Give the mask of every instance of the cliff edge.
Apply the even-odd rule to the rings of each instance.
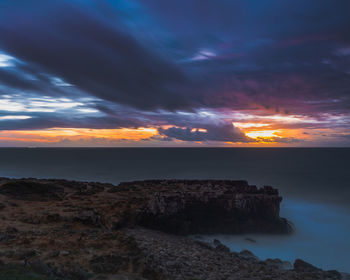
[[[287,220],[279,216],[281,198],[278,194],[278,190],[268,186],[259,189],[255,186],[248,185],[247,181],[217,180],[149,180],[124,183],[113,189],[117,195],[131,194],[132,198],[129,202],[128,222],[143,226],[168,232],[182,234],[205,233],[244,233],[248,232],[271,233],[291,233],[293,229]]]
[[[279,260],[259,260],[251,253],[246,251],[235,253],[216,241],[212,244],[192,240],[184,235],[190,233],[211,233],[216,232],[237,233],[246,232],[291,233],[291,227],[285,219],[279,217],[279,206],[282,199],[276,189],[269,187],[257,188],[244,181],[206,180],[152,180],[122,183],[117,186],[94,182],[84,182],[27,178],[23,179],[0,178],[0,279],[71,280],[84,280],[149,279],[153,280],[198,279],[341,279],[342,275],[335,271],[323,271],[300,260],[293,266]]]

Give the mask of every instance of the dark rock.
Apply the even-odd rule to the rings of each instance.
[[[213,243],[215,247],[215,250],[223,252],[228,252],[226,253],[230,252],[230,249],[226,246],[221,243],[218,239],[214,239]]]
[[[28,249],[24,250],[20,250],[15,253],[15,258],[19,260],[25,260],[33,257],[37,255],[37,251],[33,249]]]
[[[280,203],[282,199],[278,194],[277,190],[267,186],[258,190],[255,186],[251,186],[245,181],[215,180],[150,180],[136,182],[122,183],[114,190],[118,193],[135,190],[135,195],[142,190],[147,190],[148,194],[138,197],[134,196],[129,203],[132,213],[128,213],[130,218],[126,219],[140,225],[173,233],[183,234],[198,233],[241,233],[250,232],[273,233],[290,233],[293,229],[287,220],[279,217]],[[140,205],[140,208],[132,209],[135,204]]]
[[[21,200],[42,201],[53,200],[57,200],[61,199],[64,193],[64,188],[52,183],[46,183],[38,181],[32,180],[12,180],[0,186],[0,193],[14,199]]]
[[[74,188],[77,188],[77,190],[75,193],[76,195],[83,196],[93,195],[98,193],[104,191],[105,188],[104,185],[97,183],[93,183],[77,182],[77,186]]]
[[[294,270],[301,271],[320,271],[320,269],[300,259],[296,259],[294,263]]]
[[[10,234],[7,232],[0,232],[0,241],[7,241],[9,240],[14,239],[17,237],[14,235]]]
[[[48,280],[48,279],[45,275],[37,273],[31,270],[28,266],[19,264],[10,264],[2,263],[0,266],[0,279],[3,280]],[[50,278],[50,280],[62,280],[64,279],[58,278]]]
[[[9,202],[9,205],[13,207],[19,207],[19,205],[17,203],[13,202]]]
[[[145,259],[145,264],[154,271],[163,273],[163,278],[151,274],[147,279],[159,279],[190,280],[194,279],[201,280],[236,280],[240,279],[269,280],[309,280],[313,279],[324,280],[332,280],[339,279],[337,272],[328,272],[320,270],[313,271],[305,270],[292,270],[290,262],[285,262],[278,259],[273,259],[261,261],[249,251],[245,250],[239,253],[232,253],[217,251],[216,249],[200,246],[198,242],[191,242],[185,237],[142,228],[136,228],[125,230],[135,238],[143,252]],[[220,242],[216,240],[215,245],[219,246]]]
[[[214,239],[213,241],[213,245],[216,247],[220,245],[222,245],[221,241],[217,239]]]
[[[335,270],[330,270],[325,272],[326,276],[332,279],[342,279],[343,277],[341,273]]]
[[[35,272],[37,273],[49,275],[52,271],[52,269],[46,264],[40,260],[38,259],[35,260],[29,263],[30,268]]]
[[[55,258],[59,256],[60,255],[60,251],[55,250],[51,252],[48,254],[49,259],[50,258]]]
[[[62,217],[59,215],[61,214],[55,213],[51,214],[48,214],[46,217],[46,222],[50,223],[53,222],[58,222],[62,221]]]
[[[98,227],[102,225],[101,218],[99,214],[92,210],[84,210],[80,212],[79,211],[77,218],[76,216],[76,220],[81,222],[87,225],[97,226]]]
[[[67,272],[69,279],[74,280],[86,280],[91,279],[91,273],[79,267],[75,267],[71,269]]]
[[[247,250],[242,250],[238,255],[240,258],[252,261],[257,261],[259,260],[251,251]]]
[[[108,274],[117,273],[121,270],[127,270],[129,262],[129,260],[127,257],[119,255],[120,254],[111,254],[109,255],[104,255],[93,258],[90,262],[90,265],[93,272],[98,273],[104,273]]]
[[[7,227],[6,229],[6,233],[9,234],[14,234],[18,232],[18,229],[14,227]]]
[[[91,278],[91,280],[146,280],[146,279],[142,277],[137,274],[131,273],[117,273],[119,274],[109,275],[110,276],[104,275],[100,275],[94,278]],[[153,278],[146,278],[149,279],[155,279]]]
[[[203,248],[211,250],[215,249],[209,244],[209,243],[198,240],[195,240],[195,243],[199,245]]]
[[[226,253],[230,252],[230,249],[226,246],[222,244],[218,246],[215,248],[217,251],[224,252],[228,252]]]
[[[7,250],[3,252],[1,252],[1,255],[6,257],[9,258],[13,258],[15,255],[15,251],[13,250]]]
[[[71,254],[70,253],[69,251],[61,251],[60,250],[59,255],[63,256],[67,256]]]
[[[275,268],[283,270],[288,270],[293,268],[292,264],[291,263],[287,261],[283,261],[277,258],[273,259],[266,259],[263,263],[267,264],[269,266],[275,267]]]
[[[195,280],[248,279],[265,280],[316,279],[323,280],[340,279],[340,274],[335,271],[322,271],[298,259],[292,270],[290,263],[277,259],[261,261],[249,251],[232,252],[217,239],[212,243],[196,241],[184,236],[165,233],[241,233],[245,232],[288,233],[293,227],[289,221],[279,217],[279,205],[282,199],[272,187],[257,188],[244,181],[212,180],[152,180],[140,182],[122,183],[116,187],[97,183],[60,180],[32,179],[20,180],[0,179],[0,190],[8,197],[1,202],[6,203],[6,208],[1,212],[3,221],[0,231],[0,259],[8,263],[19,263],[24,270],[19,278],[17,271],[8,278],[8,270],[0,268],[0,279],[101,280],[131,279],[174,280]],[[15,201],[18,207],[12,207]],[[36,275],[34,279],[29,275]]]

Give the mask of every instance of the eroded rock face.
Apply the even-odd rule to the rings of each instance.
[[[280,203],[282,199],[279,195],[277,190],[267,186],[259,189],[255,186],[251,186],[245,181],[213,180],[162,180],[158,181],[155,180],[151,181],[146,181],[122,183],[118,186],[122,189],[128,188],[145,189],[152,189],[152,196],[135,212],[135,223],[144,226],[174,233],[186,234],[193,233],[237,233],[250,232],[273,233],[289,233],[293,230],[287,220],[279,217]]]
[[[294,269],[279,260],[261,261],[248,251],[233,253],[217,239],[213,245],[193,240],[187,237],[151,230],[155,228],[174,233],[208,232],[212,231],[225,232],[259,231],[264,232],[289,232],[289,227],[287,221],[279,217],[279,206],[281,199],[276,190],[270,187],[259,189],[242,181],[204,181],[164,180],[122,183],[117,186],[92,182],[81,182],[62,180],[13,179],[0,178],[0,275],[0,279],[8,279],[9,272],[13,279],[32,279],[25,275],[38,275],[35,279],[86,280],[138,279],[163,280],[183,279],[187,280],[200,279],[226,280],[231,279],[309,279],[310,274],[314,279],[340,279],[339,273],[335,271],[324,272],[298,260],[294,265]]]
[[[62,205],[67,205],[67,201],[75,200],[72,208],[77,210],[75,216],[69,218],[99,227],[103,227],[117,229],[122,227],[139,225],[178,234],[205,233],[243,233],[248,232],[271,233],[289,233],[293,230],[287,220],[279,217],[280,203],[282,198],[276,189],[266,186],[259,189],[255,186],[251,186],[245,181],[215,180],[150,180],[122,183],[116,186],[91,182],[87,183],[62,180],[44,180],[28,179],[12,180],[4,179],[0,185],[0,194],[15,200],[38,201],[62,201]],[[63,221],[69,219],[56,213],[50,213],[44,217],[41,213],[29,213],[21,220],[29,221],[33,224],[38,224],[45,220],[54,222],[59,219]],[[102,193],[106,202],[102,204],[95,203],[90,197],[99,197]],[[84,199],[92,201],[93,204],[83,203]]]

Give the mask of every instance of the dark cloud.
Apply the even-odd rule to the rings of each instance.
[[[23,89],[27,91],[40,90],[41,88],[39,83],[35,83],[33,80],[29,80],[22,77],[13,72],[7,71],[3,69],[0,68],[0,82],[2,86],[5,86],[9,87],[14,88],[17,90],[23,90]]]
[[[103,15],[91,10],[89,6],[73,1],[74,5],[66,1],[55,2],[50,4],[44,1],[32,0],[29,5],[17,0],[9,2],[1,17],[0,24],[1,35],[0,46],[12,54],[66,80],[86,92],[107,100],[145,110],[163,109],[170,110],[191,110],[201,107],[215,108],[222,107],[238,109],[255,103],[264,106],[282,106],[287,110],[296,105],[283,101],[292,95],[295,102],[332,96],[343,97],[349,85],[348,79],[339,77],[348,71],[349,63],[342,64],[342,73],[327,65],[322,65],[321,60],[331,56],[334,61],[339,51],[346,49],[343,42],[350,39],[345,27],[350,25],[350,20],[346,12],[349,2],[340,1],[335,4],[330,1],[287,1],[282,5],[275,1],[248,3],[236,1],[177,1],[171,4],[153,0],[143,4],[144,8],[160,23],[164,22],[172,33],[165,47],[157,48],[127,26],[123,14],[111,8],[111,12],[106,18],[107,2],[103,2]],[[210,48],[213,54],[202,61],[193,61],[185,65],[179,63],[173,54],[175,49],[182,54],[183,59],[195,57],[202,48]],[[22,80],[3,72],[3,80],[15,87],[40,90],[40,84]],[[155,26],[149,33],[160,41],[165,30]],[[295,81],[290,76],[306,77],[310,82],[295,88]],[[242,95],[246,96],[249,104],[245,104]],[[327,13],[328,18],[321,17]]]
[[[167,137],[184,141],[213,141],[236,142],[248,142],[253,140],[244,135],[240,130],[236,128],[230,123],[223,123],[225,124],[209,125],[205,125],[201,127],[203,129],[193,128],[186,128],[172,127],[165,129],[158,129],[160,135],[163,135]]]
[[[0,130],[25,130],[54,128],[80,128],[103,129],[111,129],[127,127],[131,128],[135,128],[144,126],[144,123],[132,117],[83,117],[77,117],[57,115],[39,114],[35,114],[32,118],[28,119],[24,119],[18,120],[15,119],[11,120],[0,120]]]
[[[145,47],[130,35],[93,15],[78,9],[62,1],[61,5],[46,5],[37,12],[35,5],[29,9],[28,13],[24,14],[22,9],[12,4],[14,8],[8,10],[6,16],[0,20],[0,29],[1,33],[0,46],[18,58],[37,65],[48,72],[64,78],[68,82],[88,92],[104,99],[148,110],[158,108],[165,108],[170,110],[190,106],[185,96],[188,90],[188,82],[185,74],[173,64]],[[42,1],[32,1],[37,4]],[[29,12],[32,8],[33,14]]]
[[[0,129],[30,129],[56,127],[76,127],[109,128],[148,126],[157,127],[169,125],[174,127],[158,130],[165,138],[172,138],[187,141],[248,141],[241,132],[230,125],[233,117],[220,115],[223,110],[263,114],[300,115],[310,117],[321,122],[284,124],[290,128],[330,128],[331,124],[346,129],[350,125],[346,117],[350,110],[350,47],[349,18],[350,2],[346,0],[288,0],[284,1],[266,0],[241,1],[223,0],[180,0],[171,2],[159,0],[137,1],[85,1],[3,0],[0,4],[0,50],[15,58],[13,67],[0,67],[0,95],[21,95],[24,104],[26,96],[60,96],[78,100],[84,97],[97,97],[85,107],[98,109],[99,115],[78,114],[72,110],[48,113],[25,112],[33,118],[24,120],[1,120]],[[72,86],[62,86],[53,82],[56,77]],[[200,115],[203,110],[211,111],[212,115]],[[207,132],[191,130],[203,127]],[[344,123],[334,119],[343,117]],[[5,109],[1,114],[8,114]]]
[[[109,16],[106,15],[107,2],[103,2],[103,14],[96,12],[89,6],[73,1],[74,5],[66,1],[50,3],[38,0],[32,0],[29,5],[17,0],[9,2],[0,18],[0,46],[17,57],[67,81],[83,91],[103,99],[145,110],[163,109],[170,110],[193,110],[201,107],[214,108],[225,107],[235,109],[250,107],[254,103],[263,106],[281,106],[283,110],[288,110],[298,102],[333,96],[337,98],[347,96],[349,63],[345,61],[339,66],[339,50],[347,50],[343,43],[350,38],[345,27],[350,25],[350,20],[345,11],[349,3],[342,0],[336,4],[329,1],[308,2],[300,1],[287,1],[282,5],[274,1],[266,1],[263,5],[258,0],[254,5],[235,1],[177,1],[171,4],[160,1],[147,1],[143,6],[154,18],[156,23],[166,23],[167,31],[154,24],[154,29],[148,31],[157,41],[169,40],[159,47],[145,40],[140,34],[133,32],[125,22],[125,16],[111,7]],[[21,80],[16,76],[3,72],[2,81],[22,89],[44,91],[42,80],[38,82]],[[204,60],[181,63],[182,59],[192,59],[203,48],[209,48],[213,54]],[[290,76],[310,81],[295,88],[295,79]],[[320,61],[331,58],[333,64],[325,65]],[[161,37],[170,30],[172,34],[165,39]],[[288,104],[291,94],[295,102]],[[325,19],[321,16],[327,12],[329,16]],[[153,26],[148,21],[146,26]]]

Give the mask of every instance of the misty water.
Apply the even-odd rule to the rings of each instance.
[[[336,269],[343,272],[350,272],[350,242],[349,238],[350,230],[350,226],[349,211],[335,206],[309,202],[300,200],[288,200],[283,205],[281,215],[287,218],[294,223],[296,230],[292,235],[264,235],[258,234],[236,235],[216,235],[200,236],[205,241],[211,242],[215,239],[218,239],[233,251],[239,252],[242,250],[248,249],[261,259],[274,258],[290,261],[292,265],[295,259],[300,258],[317,266],[327,270]]]
[[[108,182],[116,184],[122,181],[171,178],[196,179],[243,179],[258,186],[270,185],[279,189],[283,199],[281,206],[281,216],[286,217],[294,223],[296,230],[294,234],[288,236],[274,235],[227,235],[203,236],[206,240],[218,239],[235,251],[246,249],[250,250],[260,258],[278,258],[292,262],[298,257],[324,269],[335,269],[346,272],[350,272],[350,165],[350,149],[342,148],[337,149],[325,148],[274,148],[270,149],[260,148],[219,148],[175,148],[171,149],[161,148],[122,148],[118,149],[92,148],[39,149],[3,148],[0,152],[0,176],[18,178],[22,177],[55,178]],[[256,240],[256,244],[247,240],[246,237]]]

